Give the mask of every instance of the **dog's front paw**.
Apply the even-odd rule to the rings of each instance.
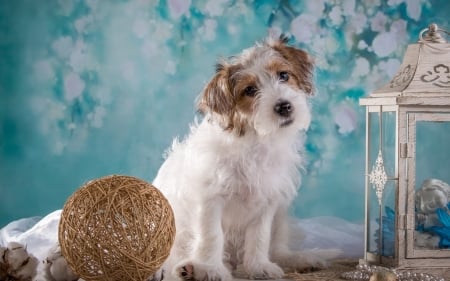
[[[269,261],[261,262],[253,261],[251,262],[245,263],[244,266],[245,271],[250,279],[281,279],[284,275],[284,271],[276,264]]]
[[[213,266],[199,263],[189,262],[185,262],[176,267],[176,275],[183,280],[188,281],[232,281],[232,276],[229,270],[222,264]]]

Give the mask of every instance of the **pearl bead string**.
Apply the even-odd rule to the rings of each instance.
[[[445,281],[444,278],[440,278],[429,274],[423,273],[417,273],[409,271],[402,271],[400,272],[395,269],[372,265],[357,265],[356,271],[346,272],[341,275],[341,277],[348,280],[360,281],[379,280],[370,277],[382,273],[389,273],[395,276],[395,280],[400,281]],[[384,280],[389,280],[388,278]]]

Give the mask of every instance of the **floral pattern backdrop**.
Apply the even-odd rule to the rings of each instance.
[[[308,133],[307,152],[308,163],[299,195],[292,212],[299,217],[335,216],[358,223],[363,220],[365,117],[363,107],[359,106],[358,99],[387,83],[398,69],[407,45],[417,41],[419,32],[433,22],[449,29],[450,2],[446,0],[331,0],[302,1],[298,0],[160,0],[55,0],[43,1],[21,0],[0,0],[0,227],[14,219],[45,214],[62,207],[67,197],[86,181],[110,174],[124,174],[136,176],[151,182],[163,160],[163,154],[175,136],[184,136],[195,115],[195,99],[214,71],[214,65],[218,58],[232,55],[262,39],[270,32],[288,34],[291,44],[306,49],[316,60],[316,95],[311,101],[315,117]]]

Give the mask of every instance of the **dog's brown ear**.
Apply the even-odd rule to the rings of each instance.
[[[228,66],[224,63],[220,63],[216,65],[216,73],[212,80],[207,84],[202,93],[198,102],[198,109],[201,113],[205,114],[208,112],[214,112],[223,115],[228,113],[232,110],[233,106],[233,99],[231,91],[230,91]]]
[[[308,95],[313,95],[313,82],[312,84],[313,63],[312,59],[305,51],[286,45],[287,39],[284,37],[280,37],[280,39],[272,45],[272,48],[279,52],[280,54],[294,66],[294,74],[296,77],[298,82],[298,86],[305,91]]]

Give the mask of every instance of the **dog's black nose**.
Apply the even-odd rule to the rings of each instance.
[[[274,111],[278,114],[283,117],[287,117],[290,116],[291,112],[292,112],[293,108],[291,103],[287,101],[279,101],[274,107]]]

